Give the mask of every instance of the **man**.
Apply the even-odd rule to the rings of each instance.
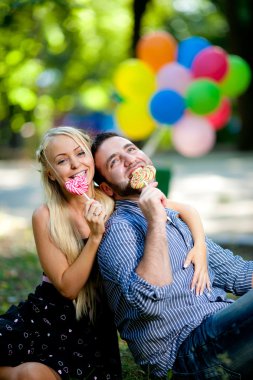
[[[126,340],[135,359],[153,378],[166,378],[168,370],[172,368],[175,379],[250,379],[253,374],[253,330],[252,326],[253,310],[253,262],[244,260],[219,246],[207,238],[206,242],[209,258],[209,274],[212,285],[211,291],[205,289],[203,294],[197,295],[190,286],[194,270],[191,265],[185,269],[182,264],[193,243],[189,229],[173,210],[164,208],[164,195],[152,184],[140,191],[131,188],[130,181],[132,173],[135,169],[152,163],[150,159],[130,141],[113,133],[105,133],[97,136],[92,147],[97,172],[95,179],[101,189],[116,200],[116,210],[109,220],[98,253],[99,264],[104,281],[110,304],[115,314],[115,321],[122,338]],[[243,296],[234,302],[226,297],[228,292]]]

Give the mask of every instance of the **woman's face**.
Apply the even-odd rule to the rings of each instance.
[[[46,151],[46,155],[49,162],[49,175],[50,179],[58,181],[61,186],[63,186],[67,180],[71,179],[78,175],[85,175],[89,185],[93,179],[94,173],[94,162],[91,153],[85,147],[85,150],[74,140],[70,137],[65,135],[58,135],[51,138],[47,146]]]

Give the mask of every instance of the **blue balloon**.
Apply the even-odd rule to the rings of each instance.
[[[177,60],[180,64],[188,68],[191,68],[192,63],[196,55],[202,50],[207,47],[211,45],[211,43],[203,37],[194,36],[185,39],[181,41],[178,45]]]
[[[173,124],[177,122],[183,115],[186,107],[184,98],[177,92],[173,90],[168,89],[164,89],[156,92],[151,99],[149,107],[150,107],[150,112],[152,117],[158,122],[162,124]]]

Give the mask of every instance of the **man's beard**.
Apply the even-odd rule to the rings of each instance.
[[[127,184],[122,184],[116,185],[111,183],[107,181],[107,183],[112,189],[116,194],[123,197],[131,195],[138,195],[140,194],[142,189],[133,189],[130,184],[130,180]]]

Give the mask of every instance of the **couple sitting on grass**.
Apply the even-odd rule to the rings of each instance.
[[[253,374],[253,334],[252,330],[253,306],[253,262],[244,260],[219,246],[205,236],[198,213],[191,207],[169,200],[157,187],[157,182],[153,182],[141,189],[133,189],[130,184],[133,170],[152,164],[151,160],[130,141],[113,133],[104,133],[97,135],[92,145],[89,136],[82,131],[72,127],[51,128],[45,135],[37,152],[47,201],[33,212],[33,229],[36,246],[43,273],[42,282],[24,302],[10,308],[0,319],[0,380],[29,380],[90,379],[97,380],[122,379],[121,366],[116,328],[127,343],[136,361],[148,375],[148,379],[166,379],[171,368],[174,379],[249,379]],[[78,176],[85,176],[88,184],[87,197],[70,193],[66,190],[65,183]],[[242,296],[235,301],[227,297],[227,291]],[[98,186],[94,186],[93,178]]]

